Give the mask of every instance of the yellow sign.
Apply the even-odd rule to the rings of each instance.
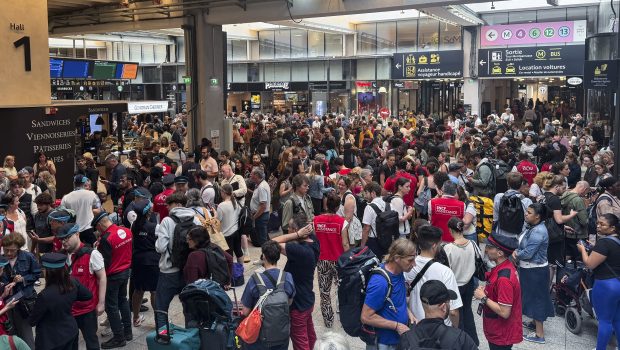
[[[406,66],[406,71],[405,73],[406,77],[415,77],[416,71],[416,67],[414,66]]]
[[[502,70],[501,66],[494,66],[492,69],[492,74],[502,74]]]
[[[0,53],[0,74],[4,83],[0,85],[0,107],[12,107],[46,105],[51,103],[50,71],[49,60],[47,1],[35,0],[21,0],[19,1],[6,1],[2,3],[3,7],[0,13]]]
[[[416,61],[415,56],[411,55],[408,55],[406,59],[406,64],[411,64],[415,65],[416,63]]]
[[[431,53],[430,58],[430,62],[431,64],[436,63],[440,63],[440,58],[439,54],[437,54]]]
[[[544,59],[546,56],[546,51],[544,50],[537,50],[535,54],[536,56],[536,58],[540,59]]]
[[[506,67],[505,73],[508,74],[516,74],[516,68],[512,65],[510,65]]]
[[[426,55],[421,55],[419,58],[418,63],[421,64],[426,64],[428,63],[428,59]]]

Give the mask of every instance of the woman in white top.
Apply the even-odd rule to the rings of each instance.
[[[7,205],[6,214],[6,219],[9,224],[9,229],[12,222],[13,227],[12,231],[20,234],[28,244],[23,245],[20,249],[28,251],[28,247],[30,247],[30,238],[27,233],[27,220],[26,215],[19,207],[19,197],[15,195],[11,192],[7,192],[3,198],[1,204]]]
[[[479,248],[475,247],[476,243],[464,237],[463,232],[465,224],[462,220],[456,217],[453,217],[448,220],[448,227],[454,241],[444,246],[445,251],[451,268],[454,273],[462,300],[469,301],[473,296],[475,287],[474,284],[475,260]],[[459,314],[459,328],[469,334],[478,346],[479,344],[473,314],[471,306],[471,302],[463,302],[463,306]]]
[[[238,227],[238,220],[241,207],[236,201],[233,195],[233,188],[229,183],[221,186],[220,190],[222,198],[222,202],[217,207],[217,218],[221,223],[221,230],[225,238],[229,248],[228,253],[237,257],[237,262],[244,263],[243,252],[241,248],[241,239]]]
[[[395,186],[396,192],[390,203],[391,209],[398,213],[400,222],[399,227],[399,231],[401,238],[407,238],[411,231],[410,220],[414,214],[414,207],[408,207],[402,198],[409,193],[411,189],[410,186],[411,182],[408,178],[401,177],[396,180]]]

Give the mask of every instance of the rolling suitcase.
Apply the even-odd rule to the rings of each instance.
[[[199,330],[195,328],[186,329],[172,324],[166,318],[166,325],[158,330],[153,331],[148,334],[146,338],[148,350],[195,350],[200,348],[200,339]],[[156,310],[153,312],[165,314],[167,318],[169,313]]]
[[[235,288],[231,288],[233,292],[235,302],[234,303],[231,317],[228,319],[217,319],[212,322],[211,325],[201,326],[199,333],[201,345],[200,350],[232,350],[240,348],[234,332],[238,326],[239,322],[239,307]]]

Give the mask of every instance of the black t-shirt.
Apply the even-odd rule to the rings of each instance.
[[[34,218],[34,222],[35,232],[40,238],[44,238],[52,236],[51,230],[49,226],[47,221],[50,211],[46,213],[37,213]],[[47,253],[52,252],[53,244],[49,243],[50,244],[44,243],[38,243],[38,248],[40,253]]]
[[[591,250],[607,257],[604,262],[594,269],[594,279],[608,279],[620,277],[620,244],[616,242],[611,238],[604,237],[597,240],[596,245]]]
[[[315,302],[315,296],[313,290],[314,273],[319,256],[320,248],[317,237],[311,234],[312,243],[305,242],[299,243],[295,242],[287,243],[286,248],[287,262],[284,270],[292,275],[294,282],[296,291],[291,308],[300,311],[304,311],[314,306]]]
[[[396,167],[393,166],[392,168],[388,167],[388,165],[387,164],[380,166],[380,174],[384,174],[385,178],[386,179],[387,179],[393,175],[394,175],[396,171]]]
[[[145,220],[145,218],[141,217],[134,222],[134,227],[132,227],[133,241],[133,254],[132,265],[151,266],[157,266],[159,261],[159,255],[155,249],[155,244],[157,237],[155,234],[157,223],[153,221],[154,217],[149,220]]]
[[[547,217],[548,218],[553,218],[553,212],[556,210],[562,210],[562,207],[560,199],[558,196],[550,192],[545,192],[544,195],[546,201]],[[559,224],[560,228],[561,227],[565,226],[563,224]]]

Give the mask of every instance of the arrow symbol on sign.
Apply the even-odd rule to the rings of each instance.
[[[394,66],[398,69],[400,69],[401,66],[400,63],[398,63]]]
[[[479,63],[481,67],[482,66],[487,63],[485,62],[487,61],[482,60],[481,59]]]

